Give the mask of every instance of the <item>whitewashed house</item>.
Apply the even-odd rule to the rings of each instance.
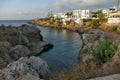
[[[61,19],[67,18],[67,17],[66,13],[60,13],[53,15],[54,17],[54,19],[60,18]]]
[[[103,9],[102,12],[105,18],[108,18],[110,13],[114,13],[118,11],[117,9],[118,9],[115,5],[114,7],[107,9]]]
[[[83,19],[91,19],[91,14],[90,10],[74,10],[73,13],[73,21],[78,24],[83,24]]]
[[[78,24],[83,24],[83,19],[77,18],[79,19],[75,19],[74,22]]]
[[[91,14],[90,10],[82,10],[81,14],[81,18],[84,19],[91,19]]]
[[[106,18],[110,17],[109,16],[109,9],[103,9],[102,12],[103,16]]]
[[[113,13],[118,11],[118,8],[115,6],[111,8],[109,8],[109,13]]]
[[[108,23],[111,23],[120,24],[120,12],[115,12],[117,13],[113,13],[109,14]]]
[[[81,18],[81,10],[74,10],[73,13],[73,18],[76,19]]]
[[[59,13],[55,15],[54,14],[54,18],[60,18],[62,21],[64,25],[66,25],[66,21],[69,21],[73,19],[69,17],[68,17],[66,13]]]
[[[67,18],[67,17],[66,13],[59,13],[55,16],[58,18],[62,18],[61,19]]]
[[[90,19],[91,18],[91,14],[90,10],[75,10],[74,9],[73,14],[74,19],[79,19],[77,18],[84,19]]]

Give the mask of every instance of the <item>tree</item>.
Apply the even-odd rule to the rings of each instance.
[[[68,12],[66,13],[67,17],[72,17],[73,13],[72,12]]]
[[[53,14],[51,10],[49,13],[48,11],[48,16],[46,17],[51,18],[53,17]]]

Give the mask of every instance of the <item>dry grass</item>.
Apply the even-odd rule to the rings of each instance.
[[[101,29],[107,32],[116,33],[120,33],[120,25],[118,24],[114,24],[102,23],[100,26]],[[116,30],[113,29],[116,27]]]
[[[54,76],[49,79],[51,80],[86,80],[88,78],[95,77],[99,75],[100,71],[98,68],[99,67],[95,64],[93,64],[95,63],[91,61],[90,63],[81,63],[76,65],[74,70],[70,72],[66,72],[62,71],[57,75]]]

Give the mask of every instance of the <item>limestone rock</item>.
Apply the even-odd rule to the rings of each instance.
[[[31,49],[32,53],[38,54],[43,50],[43,46],[47,45],[46,44],[45,42],[40,41],[38,42],[33,42],[29,45],[30,47],[30,51]]]
[[[8,54],[7,54],[11,46],[11,44],[10,43],[6,41],[2,41],[1,43],[0,41],[0,69],[5,68],[3,67],[7,66],[8,62],[12,61],[11,60]]]
[[[22,45],[16,45],[15,47],[11,48],[11,49],[9,53],[9,54],[11,58],[11,59],[16,60],[17,60],[21,57],[24,57],[30,55],[30,52],[28,48]]]
[[[93,78],[95,79],[87,79],[90,80],[120,80],[120,74],[116,74],[112,75],[103,77]]]
[[[0,51],[1,55],[3,53],[5,53],[10,49],[11,45],[8,41],[1,41],[0,44]]]
[[[47,63],[39,57],[35,57],[33,56],[29,58],[25,57],[20,58],[19,60],[9,64],[7,67],[0,71],[1,75],[0,73],[0,78],[3,78],[3,80],[14,80],[23,79],[23,80],[27,79],[29,80],[31,76],[32,77],[33,77],[33,79],[31,78],[31,80],[34,80],[32,79],[38,80],[40,80],[40,78],[47,78],[47,75],[50,73]]]
[[[1,57],[0,55],[0,69],[1,69],[7,66],[8,63],[8,59],[4,57]],[[1,80],[1,79],[0,78],[0,80]]]
[[[26,74],[28,75],[25,75],[17,80],[44,80],[39,78],[39,77],[34,76],[30,74]]]
[[[97,36],[93,34],[83,34],[82,36],[85,44],[87,44],[87,43],[95,41],[97,38]]]

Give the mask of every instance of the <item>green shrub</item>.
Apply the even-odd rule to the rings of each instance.
[[[93,19],[83,19],[83,22],[89,22]]]
[[[110,60],[113,56],[114,55],[116,50],[117,50],[117,45],[112,44],[112,42],[102,41],[101,40],[96,48],[94,48],[92,47],[88,49],[88,54],[89,54],[93,55],[93,59],[91,59],[95,62],[97,63],[95,64],[101,65],[106,62]]]
[[[99,25],[100,20],[99,19],[95,19],[91,21],[91,27],[94,28],[98,28],[100,24]]]
[[[112,31],[117,31],[117,26],[113,26],[112,29]]]
[[[72,20],[68,20],[70,21],[66,21],[67,26],[68,25],[72,23]]]
[[[108,18],[100,18],[100,22],[103,22],[101,23],[106,22],[108,21]]]

